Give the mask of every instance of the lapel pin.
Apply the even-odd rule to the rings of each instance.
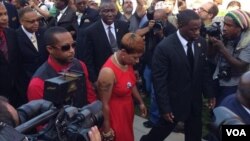
[[[201,43],[196,44],[199,46],[197,47],[201,47]]]
[[[119,29],[116,29],[116,32],[119,32]]]

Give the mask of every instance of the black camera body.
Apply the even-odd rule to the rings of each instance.
[[[222,34],[221,29],[220,22],[216,22],[214,23],[210,26],[206,28],[206,34],[211,37],[214,37],[220,40],[222,38]]]
[[[164,27],[164,23],[162,21],[156,20],[154,25],[153,28],[154,33],[155,33],[163,29]]]
[[[64,105],[72,105],[78,107],[82,107],[82,106],[87,104],[86,89],[85,75],[81,72],[75,71],[76,70],[71,70],[71,71],[60,73],[59,77],[55,77],[45,80],[44,87],[44,99],[50,101],[57,107],[61,107]]]
[[[231,67],[229,66],[224,66],[220,68],[219,69],[219,74],[217,75],[218,79],[223,79],[221,80],[229,81],[231,78]]]
[[[95,102],[86,106],[82,108],[78,108],[71,106],[67,106],[59,113],[57,117],[56,126],[58,133],[59,138],[68,140],[73,141],[89,141],[88,132],[91,127],[95,125],[99,127],[102,125],[103,121],[102,104],[99,100]]]
[[[60,109],[53,107],[49,110],[39,115],[20,125],[15,128],[19,133],[24,134],[28,137],[29,141],[43,140],[46,141],[89,141],[88,132],[91,127],[95,126],[101,127],[103,121],[102,102],[98,100],[81,108],[78,108],[70,105],[66,105]],[[44,123],[48,123],[41,131],[36,134],[27,134],[27,132]]]

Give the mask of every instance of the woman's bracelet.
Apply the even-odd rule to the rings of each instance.
[[[110,137],[114,137],[114,132],[112,128],[107,132],[105,133],[106,132],[102,132],[102,136],[105,138]]]

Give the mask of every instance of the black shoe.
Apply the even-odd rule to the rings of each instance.
[[[155,124],[151,121],[150,120],[143,122],[144,127],[148,128],[152,128],[154,125]]]
[[[184,123],[182,122],[178,122],[176,126],[173,130],[173,132],[178,133],[184,133]]]

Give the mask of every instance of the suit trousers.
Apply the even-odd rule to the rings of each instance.
[[[175,127],[177,125],[178,121],[176,121],[173,123],[171,123],[162,118],[161,117],[157,125],[151,129],[147,135],[143,135],[140,141],[163,141],[166,137],[170,136],[169,135]],[[185,121],[184,120],[184,125],[185,141],[201,141],[202,133],[202,126],[201,117],[190,116],[190,118]]]

